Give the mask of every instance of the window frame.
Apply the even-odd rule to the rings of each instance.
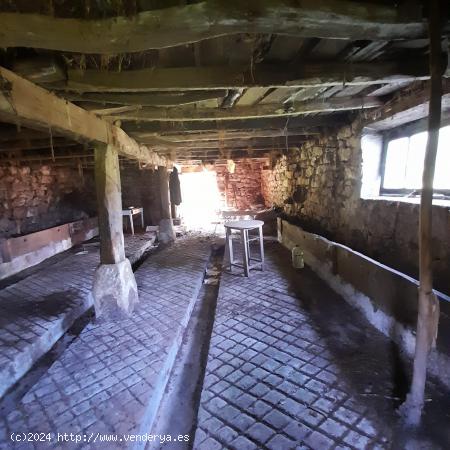
[[[422,189],[412,189],[402,188],[400,189],[384,188],[384,180],[388,145],[391,140],[406,137],[410,138],[413,135],[427,130],[428,121],[427,117],[414,122],[405,124],[392,129],[387,130],[382,133],[382,151],[380,165],[380,196],[389,197],[409,197],[416,198],[421,196]],[[433,199],[439,199],[450,200],[450,188],[448,189],[433,189]],[[450,125],[450,117],[442,120],[440,128]]]

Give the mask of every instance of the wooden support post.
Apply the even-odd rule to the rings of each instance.
[[[123,231],[122,226],[122,210],[120,177],[118,151],[114,146],[99,144],[95,148],[95,170],[100,240],[100,264],[95,272],[93,288],[94,305],[97,318],[109,320],[114,320],[130,314],[138,300],[137,286],[130,262],[125,256]]]
[[[118,156],[117,150],[113,146],[97,145],[95,149],[95,176],[97,196],[100,239],[101,239],[100,254],[100,258],[101,264],[114,264],[125,260],[124,242],[121,211],[122,209],[120,176]]]
[[[173,226],[170,203],[169,184],[169,178],[167,168],[164,166],[158,166],[158,173],[160,193],[161,217],[160,223],[159,238],[163,243],[167,243],[175,240],[175,234]]]
[[[410,393],[402,409],[403,414],[407,424],[416,426],[420,423],[424,402],[424,398],[428,356],[437,336],[439,316],[439,302],[432,290],[432,211],[433,183],[441,117],[442,78],[441,55],[441,27],[440,0],[431,0],[430,5],[429,33],[430,37],[430,67],[431,77],[430,98],[428,122],[428,138],[424,162],[420,211],[419,246],[420,259],[419,276],[420,282],[418,304],[418,315],[413,377]]]
[[[171,202],[170,205],[171,209],[171,213],[172,219],[176,219],[177,217],[177,209],[175,204]]]

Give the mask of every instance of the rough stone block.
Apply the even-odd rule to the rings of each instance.
[[[96,317],[104,321],[113,321],[130,315],[139,301],[137,287],[135,277],[129,260],[127,259],[116,264],[103,264],[99,265],[95,272],[93,286],[93,294]]]

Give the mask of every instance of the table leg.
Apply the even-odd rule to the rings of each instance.
[[[260,248],[261,266],[261,270],[264,271],[264,253],[263,236],[263,232],[262,227],[263,226],[259,227],[259,242]]]
[[[232,266],[234,258],[233,252],[232,241],[232,237],[231,230],[227,228],[226,231],[226,244],[228,257],[229,263],[229,267],[231,273],[232,270]]]
[[[241,230],[241,242],[242,244],[244,257],[243,258],[244,273],[246,277],[249,277],[249,263],[248,244],[246,230]]]
[[[249,239],[249,230],[245,230],[246,236],[247,248],[248,258],[249,264],[251,260],[250,244]]]
[[[133,236],[134,234],[134,226],[133,219],[133,215],[128,216],[130,217],[130,223],[132,234]]]
[[[144,220],[143,210],[141,210],[141,219],[142,229],[144,230],[145,227]]]

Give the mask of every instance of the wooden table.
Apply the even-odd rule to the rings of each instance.
[[[144,223],[143,208],[141,207],[139,208],[131,208],[124,210],[122,210],[122,216],[128,216],[129,218],[132,233],[134,236],[134,229],[133,216],[139,214],[141,215],[141,223],[143,230],[144,228]]]
[[[230,270],[231,271],[233,266],[243,267],[245,276],[248,277],[250,269],[259,266],[264,270],[264,257],[263,236],[262,227],[265,223],[260,220],[240,220],[238,221],[231,221],[224,224],[226,231],[226,244]],[[243,263],[242,265],[234,261],[232,231],[234,230],[240,231],[242,247],[243,247]],[[250,242],[259,240],[260,258],[253,258],[250,253]],[[253,230],[258,230],[258,235],[254,237],[249,237],[249,231]],[[255,263],[251,265],[251,261],[255,261]]]

